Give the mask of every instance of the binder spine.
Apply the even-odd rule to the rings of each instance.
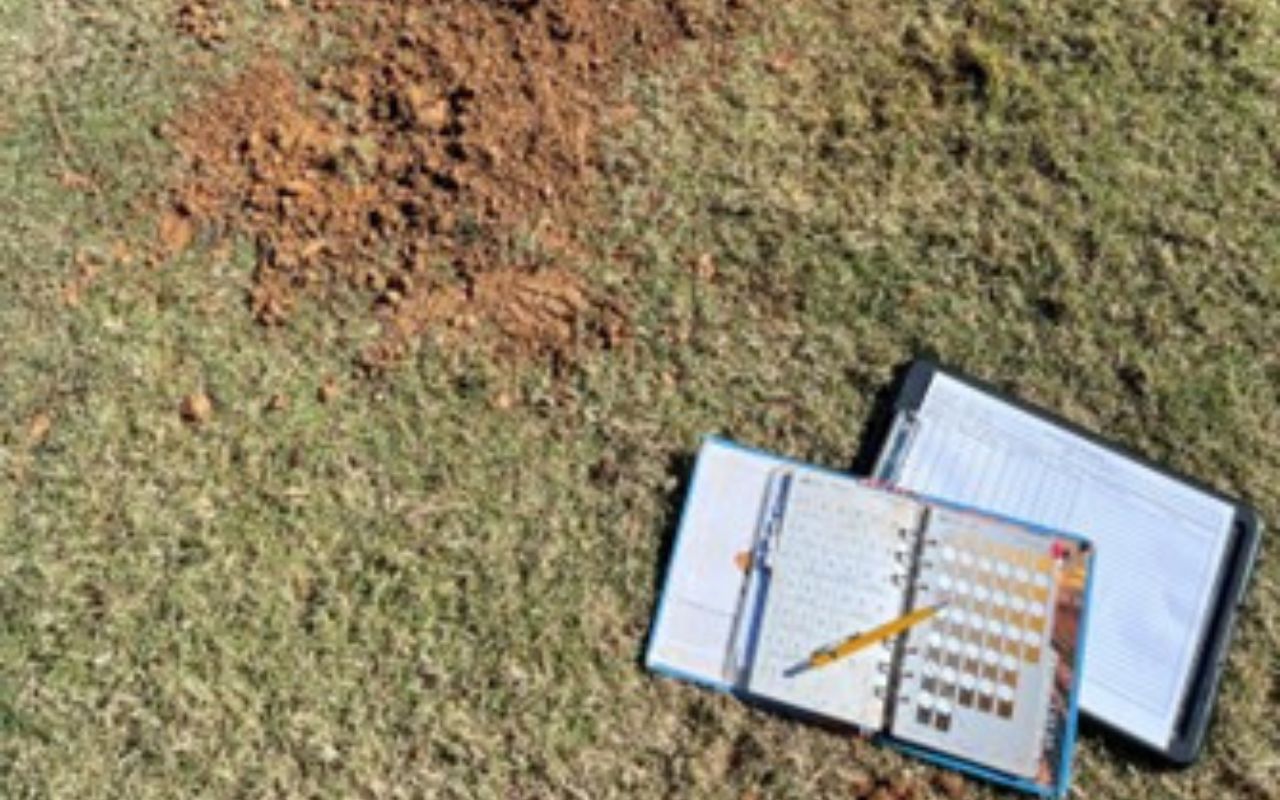
[[[900,541],[895,550],[895,558],[899,563],[899,570],[894,582],[903,588],[903,601],[901,613],[905,614],[915,606],[917,593],[922,589],[922,571],[925,567],[924,552],[931,511],[927,505],[923,510],[915,529],[904,529],[899,532]],[[882,657],[878,667],[877,696],[885,701],[885,711],[886,729],[891,729],[898,708],[908,706],[912,703],[910,697],[900,695],[900,688],[904,682],[915,677],[905,667],[908,652],[907,641],[910,635],[910,631],[883,643]]]
[[[725,680],[736,686],[746,682],[753,656],[752,645],[761,614],[762,587],[772,566],[773,553],[781,527],[781,522],[790,488],[790,472],[778,471],[771,476],[769,485],[739,594],[731,636],[723,670]]]
[[[897,567],[891,578],[894,585],[903,591],[902,613],[912,607],[915,593],[918,589],[918,573],[921,532],[924,526],[923,517],[919,529],[900,528],[895,534],[896,542],[893,548],[893,559]],[[879,699],[887,699],[903,676],[895,675],[894,664],[900,660],[900,650],[905,640],[905,634],[878,643],[879,654],[876,666],[877,674],[875,696]]]

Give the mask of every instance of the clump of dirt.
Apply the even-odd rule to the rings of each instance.
[[[202,392],[197,392],[188,395],[183,398],[179,406],[179,413],[184,421],[192,425],[201,425],[209,421],[212,417],[214,409],[212,399],[206,394]]]
[[[413,340],[431,328],[474,334],[487,329],[515,349],[563,352],[589,342],[610,347],[626,335],[625,315],[567,262],[585,213],[588,188],[597,168],[596,141],[621,76],[672,51],[679,42],[711,30],[731,31],[741,3],[730,0],[643,0],[622,4],[582,0],[370,0],[357,4],[312,0],[308,18],[315,34],[348,43],[353,55],[315,75],[300,77],[278,61],[265,58],[203,103],[177,117],[169,131],[187,166],[160,227],[169,249],[182,249],[196,228],[251,237],[259,253],[251,308],[267,325],[286,321],[297,302],[346,284],[365,290],[386,322],[387,337],[364,357],[371,367],[395,361]],[[515,234],[532,235],[557,267],[512,256]]]
[[[215,47],[227,39],[228,16],[221,0],[183,0],[178,5],[176,13],[176,23],[180,32],[207,48]]]
[[[536,270],[502,269],[482,271],[466,280],[422,293],[417,302],[405,304],[396,319],[401,335],[413,335],[432,329],[440,330],[443,338],[471,336],[487,324],[500,336],[500,344],[526,350],[530,343],[560,353],[573,352],[586,341],[611,346],[624,340],[627,334],[625,309],[604,295],[588,291],[581,276],[564,268],[550,267]]]

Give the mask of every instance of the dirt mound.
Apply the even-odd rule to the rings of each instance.
[[[437,0],[370,0],[357,4],[313,0],[307,18],[313,35],[345,42],[353,55],[315,75],[299,77],[278,61],[264,59],[212,97],[175,119],[169,134],[185,159],[186,173],[172,194],[171,211],[162,223],[162,238],[180,249],[197,228],[252,237],[259,252],[252,309],[263,323],[282,323],[299,301],[347,283],[370,293],[389,334],[365,359],[373,365],[394,361],[417,335],[434,326],[494,331],[516,349],[563,350],[590,340],[612,345],[626,331],[620,310],[590,290],[582,277],[567,269],[513,262],[513,235],[532,235],[544,252],[572,243],[596,166],[595,142],[624,72],[652,63],[684,39],[734,24],[739,2],[644,0],[622,4],[582,0]]]

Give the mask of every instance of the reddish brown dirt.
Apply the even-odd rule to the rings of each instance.
[[[225,41],[227,33],[227,15],[221,0],[181,0],[177,9],[177,26],[180,31],[206,47],[213,47]]]
[[[741,10],[734,0],[636,0],[624,4],[589,0],[369,0],[356,4],[313,0],[307,17],[312,33],[346,42],[355,55],[317,75],[300,77],[278,61],[266,57],[200,105],[176,117],[169,134],[183,156],[185,170],[159,228],[162,244],[171,251],[183,250],[198,229],[245,236],[256,242],[258,261],[251,308],[267,325],[286,321],[298,302],[349,284],[369,293],[388,334],[364,359],[371,367],[392,363],[428,329],[497,337],[502,346],[525,352],[568,352],[588,344],[611,346],[626,336],[625,315],[573,267],[572,245],[587,217],[588,190],[597,171],[597,136],[618,99],[618,82],[628,71],[650,65],[688,38],[731,30]],[[555,267],[525,263],[511,255],[514,236],[531,236]]]

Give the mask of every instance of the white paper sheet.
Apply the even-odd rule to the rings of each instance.
[[[737,555],[751,548],[766,505],[770,476],[787,461],[717,440],[708,440],[702,447],[686,502],[647,659],[649,666],[728,688],[737,680],[730,667],[729,654],[745,576],[735,563]]]
[[[942,374],[934,379],[918,415],[919,425],[894,481],[903,488],[1085,535],[1098,546],[1097,569],[1086,646],[1081,707],[1088,713],[1158,747],[1166,746],[1172,737],[1201,638],[1235,511],[1229,504],[1177,482]]]
[[[908,569],[903,561],[920,514],[918,504],[904,497],[862,487],[854,481],[797,468],[792,479],[776,547],[766,560],[769,575],[758,646],[751,669],[749,688],[753,694],[833,719],[879,731],[883,724],[888,673],[888,651],[882,646],[873,647],[818,670],[801,668],[813,651],[901,616],[905,591],[894,579]]]

